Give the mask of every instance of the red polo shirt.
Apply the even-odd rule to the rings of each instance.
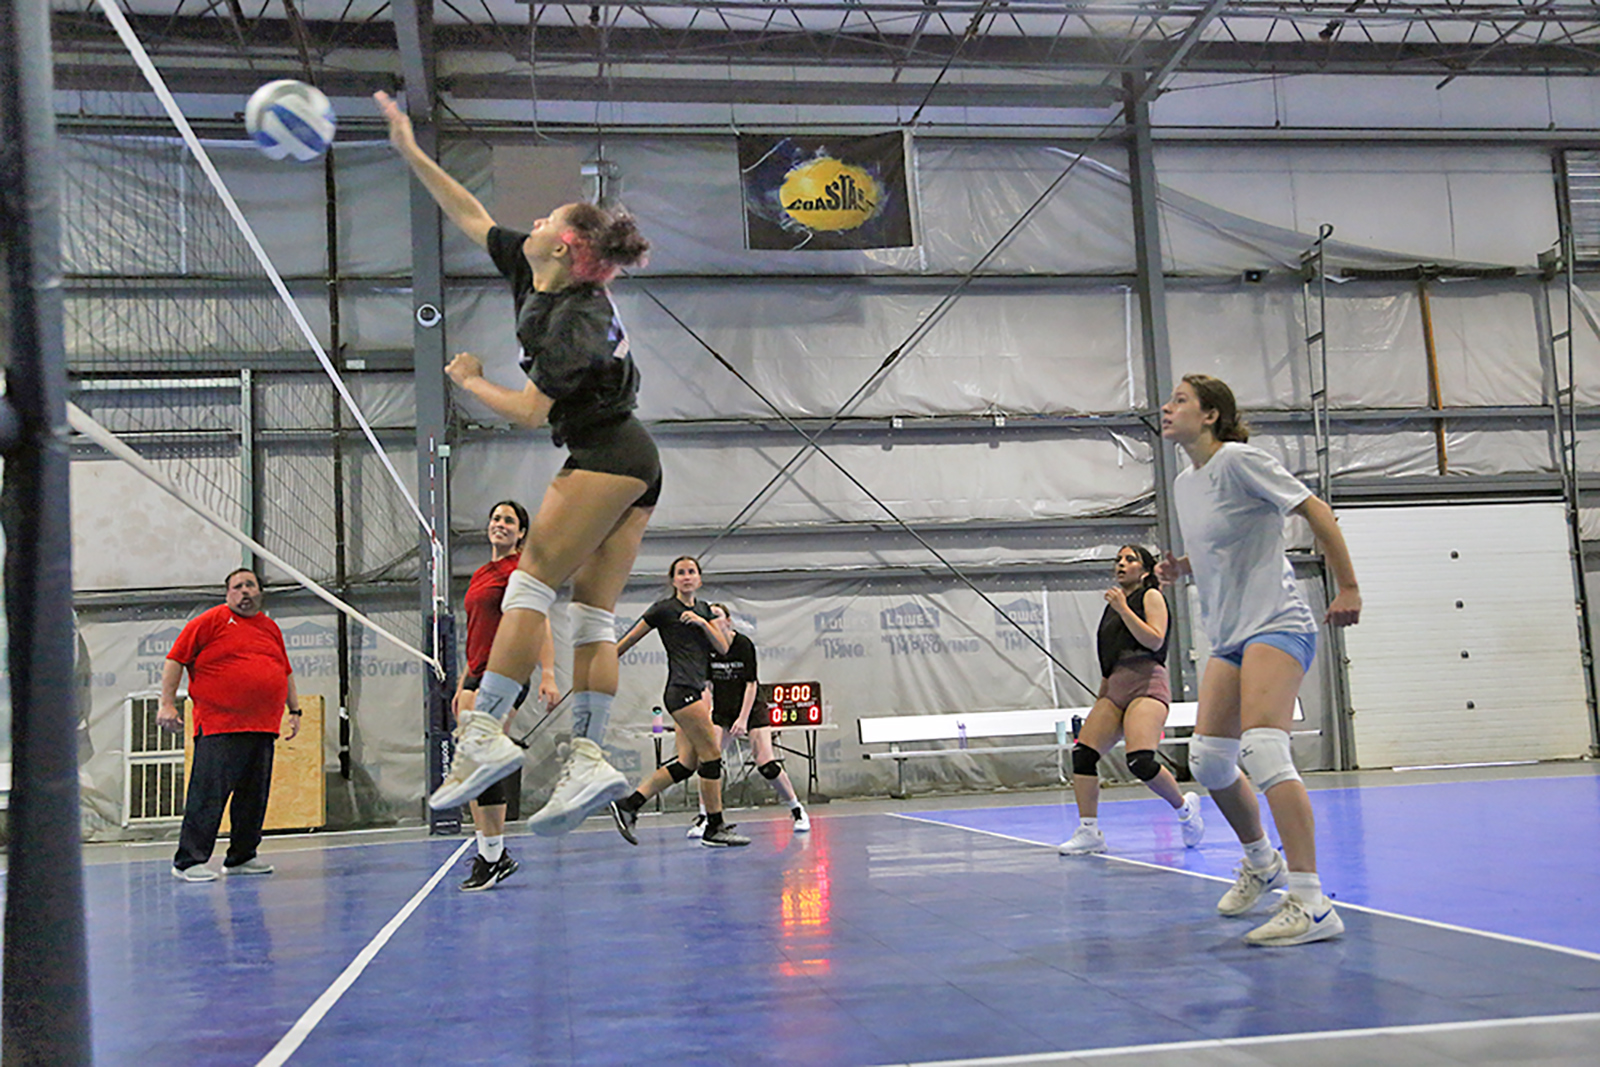
[[[235,732],[279,732],[286,707],[290,666],[282,634],[277,624],[261,612],[248,617],[235,614],[225,603],[200,614],[186,625],[166,657],[185,666],[189,672],[189,694],[194,703],[197,729],[204,734]]]

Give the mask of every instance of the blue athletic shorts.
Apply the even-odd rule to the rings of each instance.
[[[1317,632],[1266,632],[1251,637],[1235,650],[1225,653],[1213,652],[1212,656],[1238,667],[1242,666],[1242,659],[1245,648],[1252,644],[1264,644],[1287,653],[1298,661],[1303,673],[1308,671],[1316,653]]]

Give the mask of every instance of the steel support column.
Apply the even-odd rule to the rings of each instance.
[[[6,391],[0,402],[8,411],[0,510],[5,532],[4,582],[9,644],[13,776],[9,805],[10,836],[4,926],[3,1022],[0,1026],[0,1061],[7,1066],[78,1067],[92,1062],[81,858],[75,708],[65,695],[72,691],[74,651],[65,360],[59,250],[59,173],[53,114],[49,4],[43,0],[8,0],[0,5],[0,234],[5,277],[0,289],[0,357],[6,361]]]
[[[447,383],[443,371],[447,351],[444,309],[444,277],[440,210],[423,185],[411,182],[412,273],[418,499],[443,548],[438,550],[424,531],[419,547],[421,600],[424,632],[430,635],[433,653],[446,665],[447,677],[442,680],[428,674],[425,720],[427,787],[430,792],[441,782],[452,755],[449,705],[454,685],[454,632],[450,609],[448,447],[446,436],[448,405]],[[419,148],[430,156],[437,157],[438,130],[433,116],[434,54],[432,7],[417,0],[394,0],[394,22],[406,88],[405,102]],[[428,811],[429,825],[433,833],[452,834],[460,831],[460,813]]]
[[[1156,536],[1161,546],[1182,554],[1179,536],[1172,512],[1173,459],[1160,436],[1159,408],[1170,394],[1174,384],[1168,329],[1152,135],[1146,82],[1140,75],[1124,76],[1126,131],[1136,259],[1136,289],[1138,293],[1147,413],[1145,420],[1152,448]],[[1190,662],[1191,639],[1186,590],[1180,586],[1171,595],[1172,642],[1168,665],[1174,694],[1190,700],[1197,693],[1198,668]]]

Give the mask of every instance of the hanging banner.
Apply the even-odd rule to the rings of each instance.
[[[753,250],[851,250],[908,247],[915,244],[908,184],[908,134],[895,132],[863,137],[739,135],[738,144],[744,206],[746,248]]]

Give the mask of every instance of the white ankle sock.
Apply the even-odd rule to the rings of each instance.
[[[1080,829],[1098,830],[1098,817],[1080,817]]]
[[[1309,906],[1318,903],[1323,896],[1318,873],[1312,872],[1301,872],[1289,871],[1287,890]]]
[[[503,835],[486,836],[479,832],[477,836],[479,853],[487,861],[491,863],[498,862],[503,854],[503,845],[504,839]]]
[[[1247,861],[1253,869],[1261,870],[1274,865],[1275,851],[1267,837],[1263,836],[1259,841],[1243,843],[1245,853]]]

